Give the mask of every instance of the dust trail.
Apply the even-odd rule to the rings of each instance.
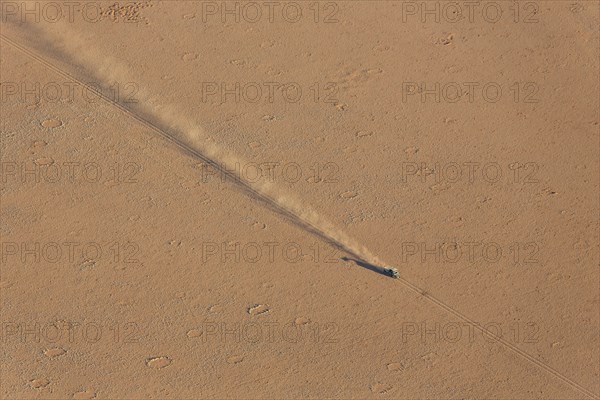
[[[28,40],[36,50],[55,59],[69,69],[78,69],[77,77],[67,72],[44,59],[3,35],[4,40],[35,58],[58,73],[84,86],[88,86],[84,79],[88,78],[101,87],[93,90],[101,97],[152,129],[157,133],[186,152],[218,170],[250,196],[261,201],[267,206],[305,230],[315,235],[360,261],[370,264],[369,268],[393,277],[392,270],[382,267],[382,262],[365,247],[361,245],[298,199],[267,182],[257,183],[249,181],[234,173],[236,164],[243,165],[244,161],[215,144],[198,123],[179,113],[174,107],[162,105],[158,98],[142,87],[136,94],[137,103],[126,103],[119,99],[114,100],[102,93],[110,93],[108,88],[116,84],[135,81],[125,66],[117,60],[99,53],[85,44],[84,40],[79,39],[81,33],[69,32],[68,27],[62,26],[60,35],[50,29],[28,24],[27,29]]]

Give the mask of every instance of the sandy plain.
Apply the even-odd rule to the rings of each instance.
[[[1,395],[5,399],[364,398],[389,399],[563,399],[598,398],[600,393],[599,302],[599,3],[594,1],[470,2],[335,1],[331,2],[202,2],[198,1],[98,2],[3,2],[0,49],[1,129]],[[401,279],[391,279],[382,268],[397,268]]]

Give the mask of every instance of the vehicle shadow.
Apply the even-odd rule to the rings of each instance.
[[[390,277],[396,278],[398,277],[397,272],[393,269],[383,267],[369,263],[365,261],[353,258],[347,257],[340,258],[344,261],[350,261],[354,262],[358,266],[362,267],[374,272]]]

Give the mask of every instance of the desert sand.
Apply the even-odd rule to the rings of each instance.
[[[0,396],[4,399],[577,399],[600,397],[599,120],[599,3],[595,1],[299,1],[295,2],[185,1],[2,1],[0,32],[1,149]]]

